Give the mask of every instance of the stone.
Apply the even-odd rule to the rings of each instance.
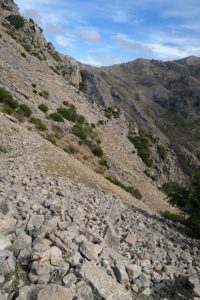
[[[48,285],[38,293],[37,300],[72,300],[72,296],[70,290],[66,288],[55,284],[50,284],[52,285]]]
[[[135,244],[138,239],[138,237],[137,236],[133,234],[129,234],[126,238],[125,240],[128,244],[133,245]]]
[[[151,264],[150,260],[142,260],[140,263],[140,264],[142,268],[146,267],[150,267],[151,265]]]
[[[80,251],[83,255],[84,256],[89,260],[97,260],[99,256],[99,255],[103,249],[104,248],[100,245],[94,244],[88,241],[83,241],[80,247]]]
[[[10,240],[9,236],[4,236],[0,234],[0,251],[3,250],[5,250],[11,247],[12,245],[11,241]]]
[[[188,279],[188,281],[189,285],[193,288],[193,291],[195,295],[196,296],[200,297],[200,279],[197,274],[195,274],[191,275]]]
[[[151,291],[149,287],[148,287],[144,289],[142,293],[142,295],[149,296],[151,295]]]
[[[135,265],[137,264],[131,264],[133,265],[128,265],[126,266],[126,270],[128,274],[130,280],[133,280],[137,278],[141,275],[142,270],[141,266]]]
[[[62,251],[57,247],[53,246],[55,247],[51,247],[50,252],[50,261],[51,265],[56,266],[58,267],[62,265],[63,261],[62,255]]]
[[[63,282],[65,286],[65,287],[69,288],[73,285],[71,284],[76,284],[78,280],[76,276],[72,273],[67,274],[63,279]]]
[[[27,225],[27,229],[29,232],[36,231],[41,227],[44,222],[44,215],[38,215],[35,213],[33,213]]]
[[[94,300],[93,293],[91,287],[88,285],[83,281],[80,281],[82,282],[78,282],[80,283],[76,285],[77,289],[77,300]]]
[[[141,284],[141,287],[145,288],[150,286],[150,282],[149,277],[147,274],[143,273],[141,273],[140,277],[139,275],[139,280]]]
[[[117,263],[114,267],[113,265],[113,268],[112,268],[115,275],[117,279],[120,283],[125,283],[129,281],[129,278],[125,268],[125,265],[121,263]]]
[[[37,299],[37,296],[39,292],[43,287],[39,285],[35,286],[37,285],[29,285],[31,286],[26,286],[19,288],[19,294],[17,298],[15,299],[18,300],[28,300]]]
[[[113,248],[119,249],[120,243],[120,237],[116,231],[113,226],[110,222],[107,222],[107,225],[104,231],[104,242],[108,247]]]
[[[98,267],[92,262],[87,262],[82,265],[81,273],[84,279],[92,285],[97,292],[99,296],[106,300],[132,300],[132,295],[130,291],[127,291],[123,285],[118,283],[102,269]]]
[[[16,263],[12,252],[8,250],[1,250],[0,253],[0,275],[3,275],[10,272],[15,270],[15,267]]]
[[[23,266],[28,266],[31,260],[31,252],[29,250],[25,249],[23,250],[21,250],[19,254],[17,260],[18,258],[18,260],[21,264]]]
[[[23,233],[20,233],[15,240],[13,244],[13,247],[18,250],[23,250],[25,248],[30,247],[32,243],[32,239],[31,236],[27,235],[24,231]]]

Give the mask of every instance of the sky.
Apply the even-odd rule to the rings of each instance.
[[[33,18],[37,24],[43,28],[46,39],[54,44],[57,51],[70,56],[82,62],[98,66],[102,66],[131,61],[138,58],[142,58],[162,60],[169,60],[178,59],[192,55],[200,56],[200,0],[91,0],[19,0],[15,0],[19,7],[21,14],[28,18]]]

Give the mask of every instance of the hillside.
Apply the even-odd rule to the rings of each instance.
[[[99,69],[83,65],[72,58],[58,53],[51,43],[47,42],[40,27],[31,19],[27,20],[20,16],[16,4],[11,0],[0,0],[0,165],[0,299],[37,300],[35,299],[102,300],[157,299],[196,299],[200,298],[199,283],[200,264],[199,259],[199,241],[188,237],[187,229],[183,225],[163,219],[159,213],[166,210],[173,210],[158,187],[164,182],[184,179],[184,173],[167,136],[153,123],[151,114],[146,121],[147,113],[142,112],[131,115],[129,98],[124,99],[119,109],[115,102],[122,96],[117,89],[112,89],[112,97],[105,98],[111,84],[128,91],[132,89],[128,82],[134,72],[126,70],[122,71],[123,65]],[[190,64],[187,59],[177,64]],[[143,73],[139,60],[138,70]],[[141,85],[141,91],[145,94],[145,89]],[[123,85],[121,79],[124,75]]]
[[[194,171],[199,169],[199,118],[200,72],[200,58],[194,57],[188,57],[188,58],[176,61],[164,62],[153,60],[138,59],[132,62],[99,69],[88,66],[82,66],[84,77],[88,87],[87,91],[89,95],[105,106],[114,106],[122,108],[125,112],[127,117],[130,122],[136,121],[141,126],[146,128],[155,133],[175,151],[179,161],[179,164],[187,175]]]

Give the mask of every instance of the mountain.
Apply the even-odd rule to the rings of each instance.
[[[194,57],[189,57],[181,60],[166,62],[151,60],[139,59],[135,61],[119,65],[115,65],[110,67],[94,68],[87,66],[82,66],[84,77],[88,87],[87,91],[90,96],[95,99],[101,104],[105,106],[114,106],[122,108],[126,114],[126,118],[131,122],[135,121],[141,126],[156,134],[161,138],[162,142],[167,142],[175,152],[179,161],[179,164],[186,174],[190,174],[195,170],[199,170],[199,160],[200,156],[199,147],[199,130],[200,110],[199,106],[200,102],[200,58]]]
[[[82,64],[70,57],[58,53],[52,44],[46,41],[42,30],[32,19],[27,20],[20,16],[17,6],[12,0],[0,0],[0,185],[0,299],[35,300],[58,299],[99,300],[164,299],[199,299],[199,241],[187,236],[190,232],[184,225],[164,219],[159,213],[167,210],[174,211],[159,188],[161,184],[170,180],[183,180],[185,176],[180,158],[176,153],[176,147],[181,147],[185,158],[185,150],[191,162],[196,159],[196,144],[191,144],[192,150],[180,143],[173,143],[171,135],[164,131],[161,125],[171,126],[176,118],[169,120],[170,110],[169,100],[178,91],[179,81],[175,79],[183,68],[191,73],[191,64],[196,71],[198,67],[198,58],[189,58],[176,62],[165,63],[143,60],[105,68],[96,68]],[[190,106],[191,126],[198,123],[198,110],[191,100]],[[184,115],[186,109],[180,99],[174,109],[174,115]],[[168,77],[161,76],[165,69],[172,82],[169,89]],[[192,90],[198,95],[198,87],[194,85]],[[191,80],[198,80],[198,75],[194,75]],[[181,132],[181,126],[176,125],[176,130]],[[158,94],[164,98],[155,101]],[[162,79],[155,78],[156,71]],[[186,91],[189,87],[182,83]]]

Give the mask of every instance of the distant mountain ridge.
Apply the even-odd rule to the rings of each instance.
[[[155,132],[161,137],[164,135],[168,138],[169,142],[178,155],[180,162],[187,174],[190,170],[199,169],[200,147],[200,136],[199,132],[200,126],[200,58],[192,56],[186,58],[174,61],[164,62],[153,60],[140,59],[127,63],[108,67],[96,68],[81,66],[86,69],[85,78],[88,88],[87,92],[92,97],[105,106],[112,105],[119,106],[124,110],[129,121],[136,121],[142,126]]]

